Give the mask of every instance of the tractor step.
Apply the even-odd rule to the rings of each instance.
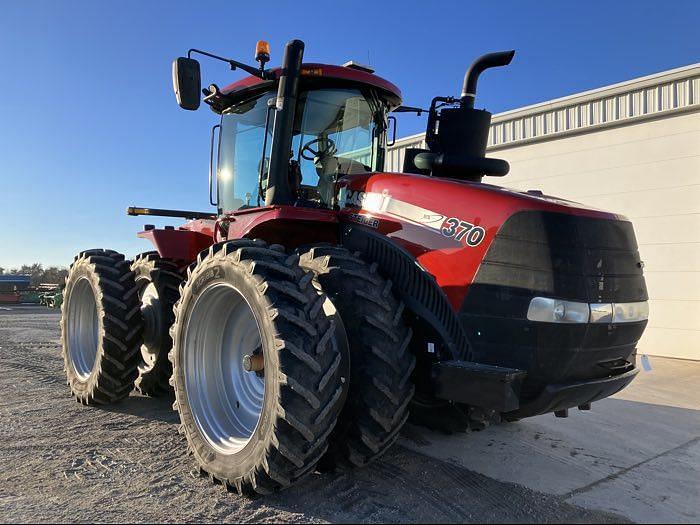
[[[520,391],[527,372],[521,370],[465,361],[452,360],[435,363],[432,368],[433,380],[436,397],[443,399],[479,407],[496,410],[500,412],[510,412],[519,408]]]

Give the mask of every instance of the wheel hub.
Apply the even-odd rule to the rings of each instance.
[[[95,295],[88,278],[82,277],[74,285],[69,296],[67,307],[67,333],[68,355],[71,364],[80,380],[85,381],[90,376],[96,360],[99,341],[99,323]]]
[[[254,356],[262,344],[259,326],[250,305],[239,291],[231,285],[218,283],[210,286],[201,292],[191,312],[185,329],[182,362],[186,394],[197,426],[204,438],[220,453],[229,455],[237,453],[246,446],[256,429],[262,412],[265,391],[263,374],[247,371],[244,362],[246,357]]]

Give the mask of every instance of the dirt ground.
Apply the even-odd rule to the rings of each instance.
[[[40,307],[0,307],[0,522],[209,522],[214,521],[265,522],[620,522],[619,516],[583,509],[565,502],[562,497],[535,492],[518,485],[498,481],[447,462],[436,460],[399,446],[367,469],[329,474],[313,474],[299,486],[275,495],[254,500],[227,493],[197,475],[193,459],[184,455],[184,438],[177,433],[178,418],[167,401],[132,395],[128,400],[108,408],[87,408],[76,403],[65,384],[59,344],[59,313]]]

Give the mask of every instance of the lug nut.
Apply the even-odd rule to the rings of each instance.
[[[253,355],[248,355],[244,356],[243,361],[243,365],[244,369],[248,372],[259,372],[264,370],[264,358],[262,354],[255,354]]]

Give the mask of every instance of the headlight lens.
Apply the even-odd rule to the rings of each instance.
[[[587,323],[589,319],[589,307],[587,303],[574,302],[548,298],[538,297],[534,297],[531,302],[527,314],[527,319],[532,321],[562,323]]]
[[[649,311],[648,302],[636,302],[632,303],[617,303],[613,304],[614,312],[613,322],[616,323],[635,322],[648,319]]]
[[[527,319],[531,321],[554,323],[573,323],[577,324],[594,323],[623,323],[647,320],[649,311],[648,302],[618,303],[586,303],[541,297],[536,297],[531,300],[527,314]]]

